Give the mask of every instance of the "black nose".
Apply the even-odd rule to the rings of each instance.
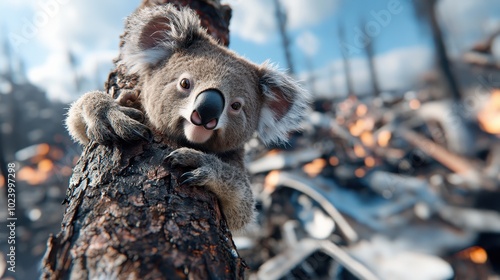
[[[224,108],[224,100],[223,96],[219,91],[212,89],[201,92],[196,98],[194,104],[194,109],[190,119],[192,123],[199,126],[203,125],[207,129],[214,129],[217,125]]]

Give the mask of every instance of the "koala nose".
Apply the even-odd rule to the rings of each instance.
[[[222,94],[217,90],[211,89],[201,92],[196,98],[194,104],[194,108],[193,112],[191,116],[191,122],[196,125],[199,126],[203,125],[206,129],[213,130],[217,125],[224,108],[224,99]]]

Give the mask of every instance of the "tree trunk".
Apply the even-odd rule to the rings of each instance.
[[[47,250],[43,260],[43,279],[243,279],[245,264],[238,255],[216,197],[201,187],[181,186],[177,185],[177,177],[187,170],[175,170],[164,164],[164,158],[176,147],[165,143],[157,135],[152,143],[118,144],[108,147],[92,143],[86,147],[74,171],[67,194],[68,207],[65,212],[61,232],[49,238]]]
[[[176,178],[186,170],[172,170],[164,164],[164,158],[177,146],[165,143],[158,135],[152,143],[118,144],[108,147],[92,143],[86,148],[74,170],[65,202],[69,204],[63,219],[61,232],[48,240],[48,247],[43,260],[43,279],[235,279],[242,278],[246,266],[238,255],[216,197],[201,187],[179,186]],[[223,44],[229,44],[229,20],[232,12],[229,6],[221,5],[219,0],[144,0],[140,7],[170,3],[180,6],[191,6],[200,16],[202,25]],[[109,74],[106,90],[116,98],[125,90],[142,90],[138,75],[128,75],[118,56],[114,63],[118,66]]]

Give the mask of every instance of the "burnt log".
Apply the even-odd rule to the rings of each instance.
[[[110,146],[99,145],[93,142],[86,147],[79,161],[74,169],[66,199],[68,206],[64,215],[61,232],[48,240],[48,247],[43,260],[42,268],[43,272],[42,279],[242,279],[246,265],[238,255],[229,230],[215,195],[202,187],[178,185],[177,178],[186,171],[181,168],[172,169],[163,161],[176,146],[164,142],[160,137],[155,137],[152,143],[146,141],[134,144],[114,144]]]

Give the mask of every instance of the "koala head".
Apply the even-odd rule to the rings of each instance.
[[[243,58],[217,43],[200,25],[199,20],[195,13],[187,9],[179,10],[170,4],[141,9],[130,16],[126,22],[126,31],[122,48],[122,62],[133,73],[138,74],[144,82],[139,100],[151,125],[159,132],[182,144],[206,151],[218,153],[238,149],[257,132],[265,144],[285,141],[288,132],[297,128],[307,110],[307,93],[292,79],[268,63],[257,65]]]

